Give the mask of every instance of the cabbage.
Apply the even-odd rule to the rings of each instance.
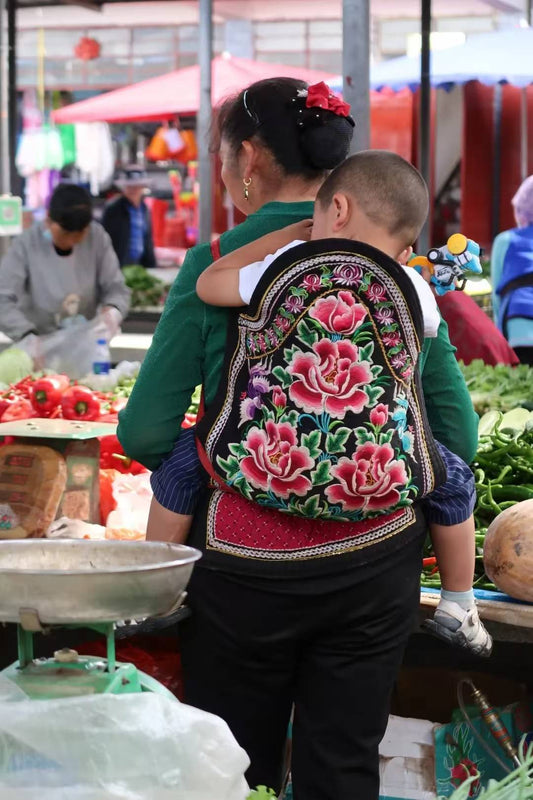
[[[33,362],[31,357],[24,351],[16,347],[12,347],[0,353],[0,383],[8,384],[14,384],[31,374],[33,367]]]

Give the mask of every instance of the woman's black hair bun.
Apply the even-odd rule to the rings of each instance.
[[[303,108],[297,112],[297,124],[300,130],[300,140],[301,150],[311,166],[317,169],[332,170],[345,160],[349,153],[354,127],[351,119],[320,108]]]

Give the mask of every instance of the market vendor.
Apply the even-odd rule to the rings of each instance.
[[[386,729],[391,691],[419,605],[421,558],[426,525],[418,513],[399,530],[382,529],[383,547],[377,545],[362,523],[328,522],[318,530],[316,521],[258,507],[234,493],[224,493],[210,487],[205,491],[194,517],[190,542],[204,551],[187,590],[192,613],[179,632],[186,702],[223,717],[251,758],[247,781],[281,790],[287,728],[294,705],[292,775],[295,800],[377,799],[379,794],[378,745]],[[226,102],[218,115],[223,181],[232,201],[248,218],[213,245],[205,243],[190,249],[171,292],[128,404],[121,413],[118,435],[126,453],[151,469],[157,468],[171,451],[195,387],[203,383],[207,409],[212,404],[220,382],[230,313],[224,308],[204,305],[196,293],[197,278],[214,260],[267,233],[312,216],[315,197],[327,173],[347,157],[352,131],[343,114],[344,104],[322,84],[312,87],[288,77],[259,81]],[[440,324],[436,339],[425,339],[421,361],[422,384],[432,433],[450,449],[470,462],[477,445],[477,420],[444,323]],[[274,538],[277,543],[275,554],[263,545]],[[293,542],[307,540],[300,551]]]
[[[102,217],[102,224],[110,236],[121,266],[130,265],[140,265],[146,268],[156,268],[156,264],[149,211],[144,200],[144,195],[150,183],[145,171],[141,167],[131,166],[119,172],[114,181],[115,185],[121,190],[121,195],[107,205]]]
[[[60,184],[54,191],[50,200],[47,218],[29,229],[15,239],[0,265],[0,330],[14,340],[19,340],[31,333],[38,335],[49,334],[61,328],[70,328],[78,322],[101,316],[110,340],[117,331],[122,319],[128,312],[130,295],[109,237],[102,226],[92,220],[92,199],[84,188],[70,184]]]

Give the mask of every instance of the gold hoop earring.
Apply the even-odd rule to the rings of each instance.
[[[244,198],[247,202],[249,199],[249,186],[251,185],[252,181],[251,177],[247,178],[243,178],[244,191]]]

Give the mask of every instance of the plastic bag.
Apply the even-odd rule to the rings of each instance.
[[[110,512],[106,520],[107,538],[133,538],[136,533],[140,539],[145,537],[151,501],[153,494],[150,484],[150,472],[144,472],[136,475],[119,473],[113,481],[112,490],[113,497],[117,506]],[[120,535],[121,531],[130,531],[131,535]]]
[[[97,317],[89,322],[85,321],[65,329],[60,329],[50,334],[39,336],[31,334],[16,343],[16,348],[22,349],[29,354],[34,363],[34,370],[50,369],[55,372],[68,374],[71,379],[79,379],[88,372],[92,372],[92,368],[97,352],[97,339],[104,334],[105,330],[101,319]]]
[[[61,699],[0,703],[0,800],[111,800],[245,800],[249,791],[244,775],[250,760],[234,738],[225,722],[217,717],[155,693],[116,695],[103,694]]]

